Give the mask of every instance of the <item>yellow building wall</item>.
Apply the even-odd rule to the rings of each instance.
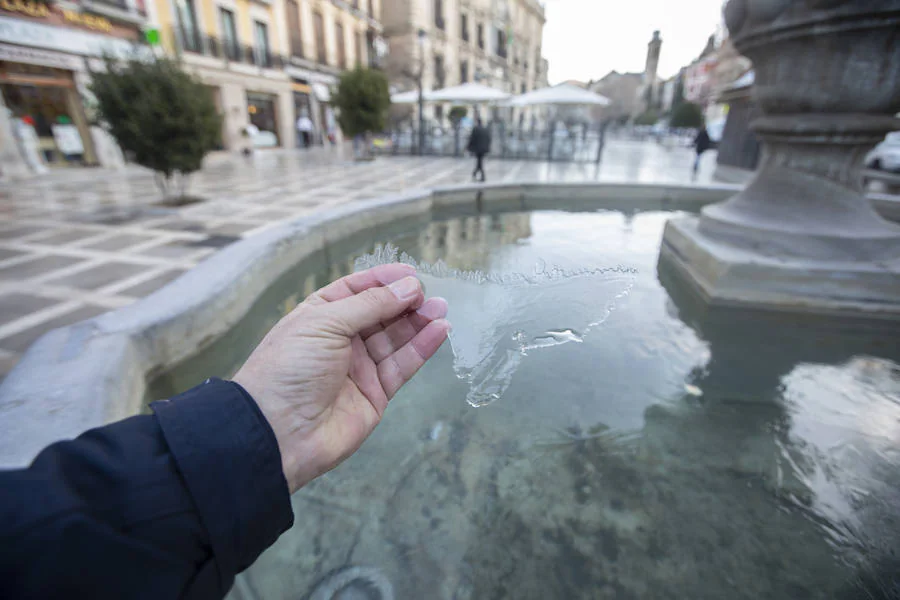
[[[216,0],[195,0],[195,9],[201,23],[201,34],[221,38],[219,11],[220,6],[233,11],[235,15],[239,43],[244,46],[253,46],[255,41],[253,26],[253,15],[261,13],[267,14],[269,41],[271,53],[284,55],[289,54],[289,48],[285,48],[282,42],[282,36],[278,34],[283,16],[277,13],[284,10],[284,0],[275,0],[269,5],[259,2],[252,3],[248,0],[232,0],[225,2],[216,2]],[[175,32],[177,21],[176,16],[173,12],[176,0],[156,0],[157,16],[160,24],[161,44],[165,53],[169,55],[175,55],[177,46]]]

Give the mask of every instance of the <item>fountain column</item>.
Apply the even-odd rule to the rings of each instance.
[[[862,184],[863,157],[890,131],[900,129],[900,120],[893,117],[900,109],[900,0],[730,0],[725,8],[725,19],[736,48],[753,61],[756,74],[755,95],[763,116],[751,125],[764,146],[757,177],[740,193],[723,203],[707,206],[698,217],[675,218],[666,226],[660,260],[672,265],[711,304],[753,306],[783,310],[879,314],[893,318],[900,317],[900,226],[881,219],[864,195]]]

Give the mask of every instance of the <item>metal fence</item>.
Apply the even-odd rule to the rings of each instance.
[[[501,125],[491,126],[492,140],[490,156],[495,159],[532,160],[568,162],[600,162],[604,143],[604,130],[599,127],[586,127],[558,128],[554,130],[529,128],[508,129]],[[426,129],[421,145],[417,129],[402,129],[393,131],[378,137],[374,143],[376,153],[391,155],[419,155],[460,157],[465,155],[472,128],[433,128]]]

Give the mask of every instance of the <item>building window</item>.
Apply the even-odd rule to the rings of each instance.
[[[178,0],[177,7],[180,36],[183,50],[194,52],[200,52],[202,47],[194,4],[192,0]]]
[[[435,89],[439,89],[444,87],[445,79],[445,73],[444,68],[443,57],[437,54],[434,58],[434,71]]]
[[[368,13],[369,17],[375,19],[375,13],[374,9],[373,0],[368,0]]]
[[[327,64],[327,58],[325,38],[324,23],[323,17],[321,13],[315,11],[314,16],[314,25],[316,40],[317,61],[321,64]]]
[[[460,83],[468,83],[468,61],[460,61]]]
[[[358,33],[354,35],[355,43],[355,65],[360,68],[363,64],[363,47],[362,34]]]
[[[502,58],[507,58],[507,52],[506,33],[497,27],[496,32],[496,38],[495,36],[496,44],[495,51],[496,55]]]
[[[263,67],[267,67],[271,66],[271,58],[267,26],[264,22],[254,21],[255,53],[255,61],[258,66]]]
[[[443,7],[443,0],[434,0],[434,21],[437,28],[442,30],[445,29],[445,25]]]
[[[527,87],[525,83],[524,82],[521,84],[520,93],[521,94],[525,94],[527,90]]]
[[[367,67],[373,68],[377,66],[378,62],[378,58],[375,51],[375,43],[376,35],[375,31],[370,28],[365,34],[366,53],[368,60]]]
[[[338,67],[341,69],[346,69],[347,65],[346,60],[346,44],[344,34],[344,29],[342,23],[335,23],[335,42],[337,46],[338,62]]]
[[[222,39],[225,55],[229,60],[236,61],[240,59],[240,50],[234,13],[227,9],[220,7],[219,10],[221,25]]]
[[[468,20],[468,15],[464,13],[461,13],[460,22],[460,36],[463,41],[469,41],[470,37],[469,35]]]
[[[287,5],[287,11],[289,35],[290,39],[291,54],[299,57],[303,57],[302,29],[301,25],[299,4],[298,0],[288,0]]]
[[[477,44],[479,49],[484,50],[485,46],[484,39],[484,27],[483,23],[477,23]]]

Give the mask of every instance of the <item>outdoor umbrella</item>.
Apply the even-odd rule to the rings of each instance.
[[[511,99],[507,105],[512,106],[553,105],[594,105],[605,106],[610,104],[610,100],[603,96],[571,84],[564,83],[557,85],[532,91]]]
[[[411,90],[394,94],[390,97],[393,104],[416,104],[418,101],[418,90]],[[428,91],[424,95],[426,100],[428,98]]]
[[[509,94],[497,89],[477,83],[470,82],[467,83],[434,91],[428,94],[428,99],[433,102],[449,102],[459,104],[475,104],[504,101],[510,98]]]

